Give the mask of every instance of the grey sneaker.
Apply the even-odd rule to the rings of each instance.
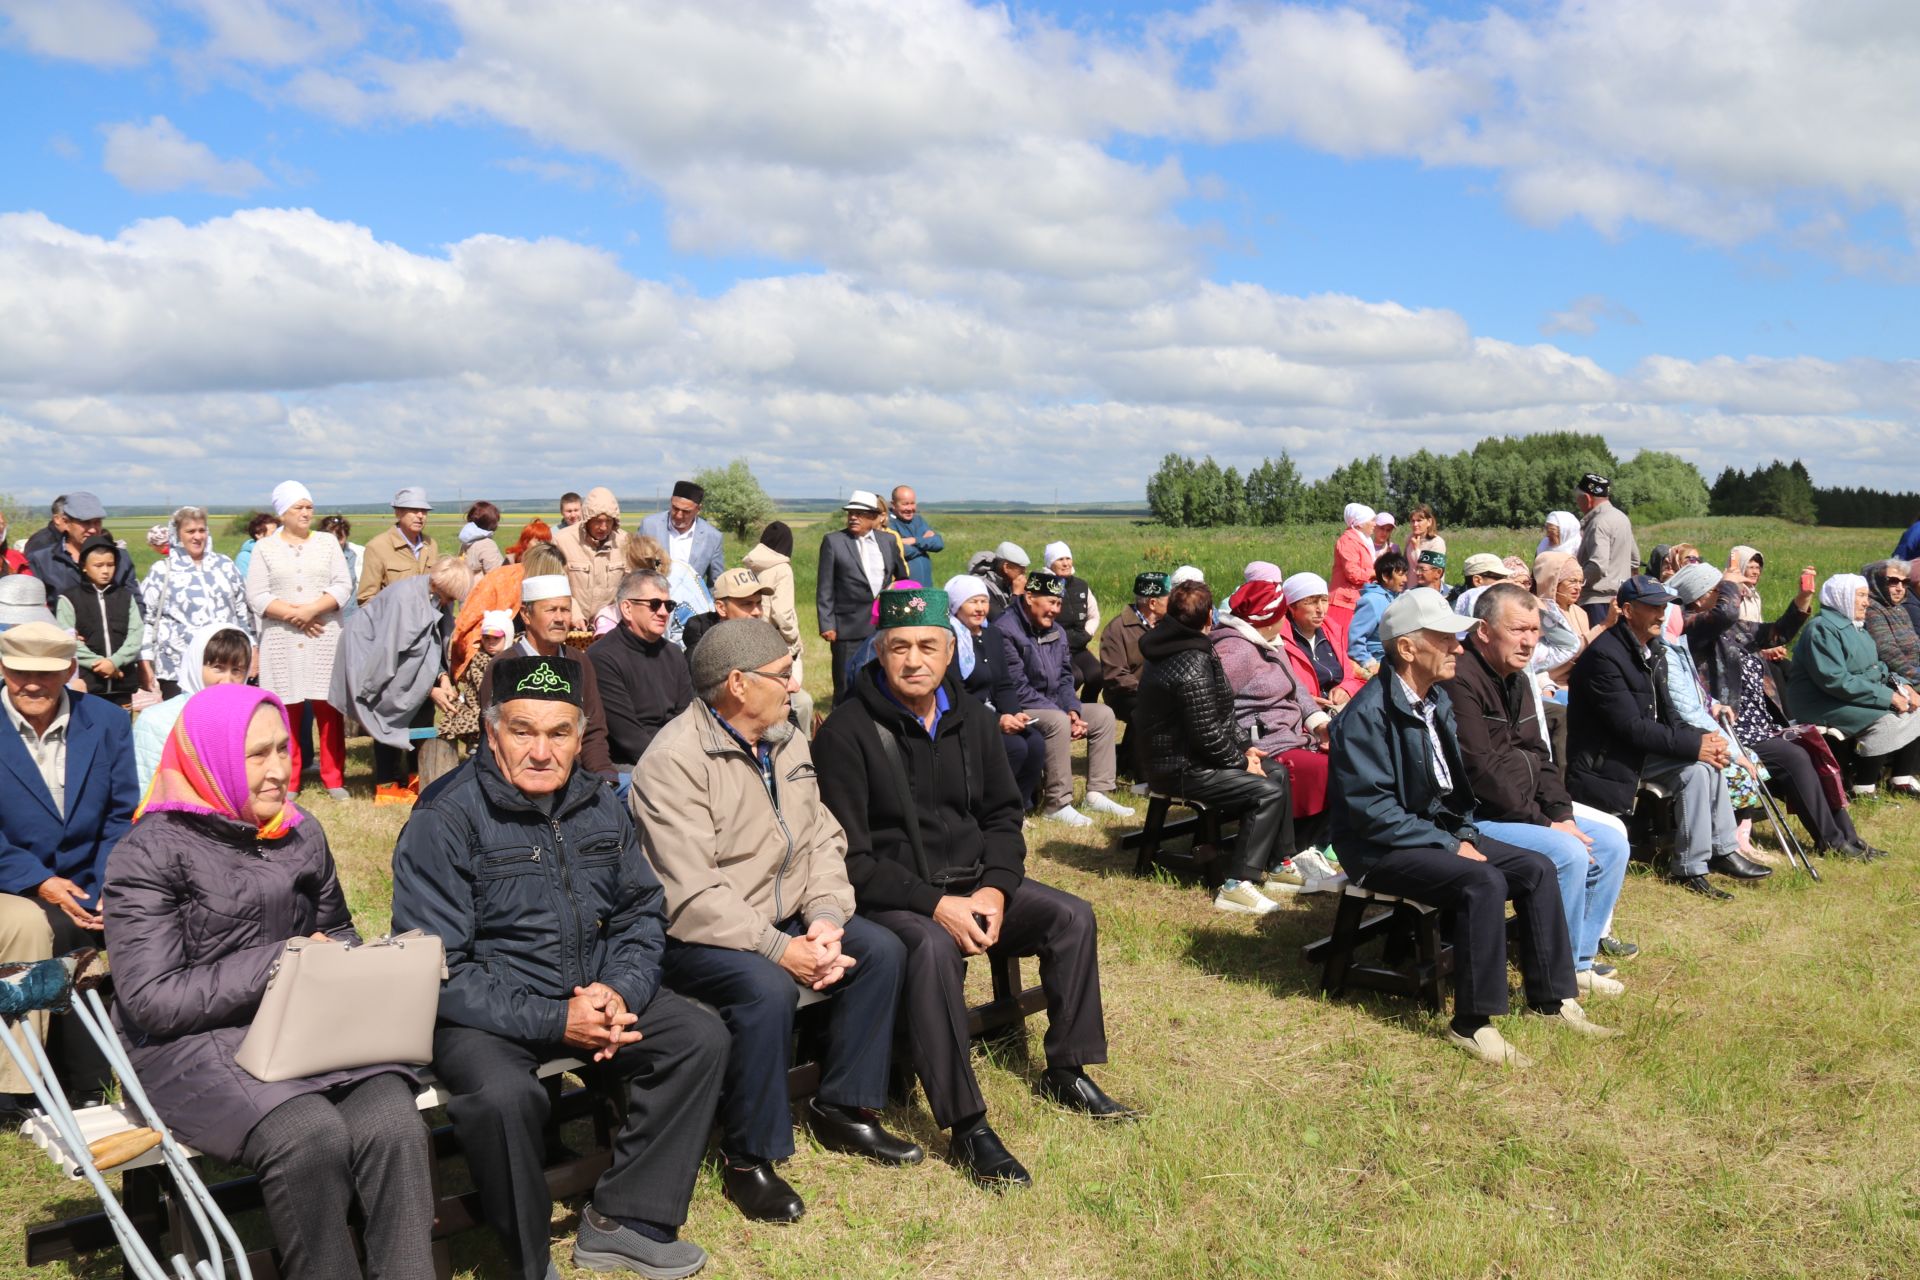
[[[589,1204],[582,1209],[579,1229],[573,1246],[572,1261],[576,1267],[597,1272],[629,1271],[658,1280],[672,1280],[693,1275],[704,1267],[708,1257],[703,1249],[689,1241],[656,1242],[602,1215]]]

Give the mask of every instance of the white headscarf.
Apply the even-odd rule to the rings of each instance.
[[[1191,581],[1205,582],[1204,572],[1196,566],[1188,565],[1181,565],[1173,572],[1169,584],[1169,588]]]
[[[234,631],[246,638],[246,631],[231,623],[216,623],[203,626],[192,634],[185,649],[178,675],[178,681],[182,694],[190,695],[201,691],[204,687],[203,667],[205,659],[205,650],[212,637],[224,631]],[[249,652],[252,643],[249,638]]]
[[[272,492],[271,500],[276,518],[282,516],[292,506],[301,501],[313,502],[310,491],[300,482],[289,480],[276,485]]]
[[[1289,606],[1301,600],[1330,594],[1328,584],[1322,576],[1311,572],[1300,572],[1288,577],[1281,586],[1285,600]]]
[[[1347,527],[1353,527],[1363,525],[1371,526],[1376,516],[1375,510],[1364,504],[1356,502],[1346,504],[1343,514]]]
[[[978,576],[963,574],[950,577],[942,587],[949,597],[950,627],[955,637],[956,647],[955,658],[962,681],[971,676],[977,662],[973,636],[967,627],[959,622],[956,615],[958,608],[970,599],[991,595],[986,582]]]
[[[1823,609],[1832,611],[1847,619],[1857,628],[1864,627],[1864,621],[1853,616],[1858,592],[1868,588],[1867,580],[1859,574],[1838,574],[1829,577],[1821,587],[1819,599]]]
[[[1055,541],[1047,544],[1044,548],[1042,556],[1042,563],[1050,569],[1054,562],[1062,558],[1070,558],[1072,553],[1068,544],[1063,541]]]
[[[1551,545],[1543,534],[1537,546],[1536,555],[1551,552],[1576,556],[1580,543],[1579,522],[1572,513],[1565,511],[1548,512],[1545,523],[1555,526],[1560,535],[1560,543]]]

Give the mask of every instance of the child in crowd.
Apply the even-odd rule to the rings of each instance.
[[[443,718],[442,735],[462,745],[467,755],[477,749],[481,725],[479,693],[484,675],[492,660],[511,644],[514,627],[512,610],[486,610],[482,616],[479,648],[455,683],[455,703]]]
[[[78,640],[77,660],[88,692],[107,699],[124,708],[142,686],[138,662],[144,638],[144,623],[133,588],[112,585],[120,554],[114,541],[103,534],[87,539],[80,554],[84,583],[59,598],[56,609],[57,624],[76,633]]]

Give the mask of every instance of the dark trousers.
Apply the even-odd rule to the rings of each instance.
[[[1132,738],[1131,716],[1138,699],[1137,691],[1103,687],[1100,699],[1113,709],[1116,719],[1124,726],[1117,749],[1117,771],[1120,776],[1138,781],[1145,776],[1144,763],[1138,758],[1140,743]]]
[[[103,1093],[112,1082],[112,1071],[104,1055],[76,1017],[69,1013],[53,1015],[49,1020],[46,1050],[62,1088],[69,1097]],[[52,955],[61,956],[80,948],[105,949],[104,934],[85,929],[74,923],[61,909],[33,897],[47,918],[52,936]]]
[[[1070,661],[1079,696],[1083,702],[1097,700],[1103,687],[1104,681],[1101,664],[1096,653],[1091,648],[1084,648],[1074,652]]]
[[[373,763],[375,783],[405,785],[418,770],[418,740],[404,747],[391,747],[377,741],[373,742]],[[425,728],[433,726],[436,708],[430,698],[422,707],[416,710],[409,723],[409,728]]]
[[[1543,701],[1549,745],[1552,755],[1552,766],[1564,780],[1568,755],[1569,727],[1568,709],[1564,703]]]
[[[1049,1020],[1043,1047],[1049,1067],[1077,1067],[1105,1062],[1107,1049],[1098,973],[1097,928],[1091,905],[1076,897],[1027,878],[1009,898],[999,940],[989,954],[1038,955]],[[872,912],[872,919],[897,934],[906,946],[906,1006],[912,1059],[936,1123],[943,1128],[962,1126],[985,1114],[986,1106],[972,1070],[964,980],[966,958],[950,934],[931,917],[903,909]]]
[[[1751,750],[1767,767],[1772,777],[1770,788],[1778,799],[1799,816],[1813,834],[1819,848],[1827,850],[1850,848],[1859,842],[1858,834],[1845,810],[1836,810],[1828,803],[1811,758],[1801,747],[1782,735],[1752,745]]]
[[[1227,878],[1258,882],[1266,871],[1276,869],[1296,852],[1291,792],[1287,773],[1280,761],[1269,761],[1264,777],[1245,769],[1183,770],[1176,778],[1168,779],[1170,793],[1213,809],[1225,816],[1239,815],[1240,823],[1235,859],[1226,869]]]
[[[1044,775],[1045,761],[1045,741],[1038,729],[1030,726],[1014,734],[1002,734],[1002,741],[1006,749],[1010,768],[1024,807],[1031,807]]]
[[[669,940],[662,964],[663,981],[676,992],[714,1007],[727,1027],[731,1042],[720,1108],[723,1152],[738,1161],[782,1161],[793,1154],[792,1120],[787,1081],[795,1013],[802,988],[786,970],[757,953]],[[827,1040],[818,1097],[821,1103],[876,1110],[885,1105],[894,1022],[906,961],[905,947],[892,933],[868,920],[856,917],[846,923],[841,949],[857,963],[828,989]],[[791,937],[805,934],[805,923],[795,918],[781,926]]]
[[[612,1143],[611,1163],[592,1191],[592,1204],[600,1213],[676,1227],[683,1222],[710,1132],[727,1054],[727,1028],[712,1012],[664,990],[638,1016],[639,1042],[622,1047],[610,1061],[585,1066],[580,1074],[595,1088],[625,1087],[626,1116]],[[561,1043],[525,1043],[473,1028],[442,1024],[435,1032],[433,1069],[453,1095],[447,1108],[481,1198],[481,1218],[498,1234],[516,1277],[544,1280],[548,1267],[551,1202],[543,1169],[549,1098],[534,1072],[542,1062],[558,1057],[588,1057],[584,1051]]]
[[[1512,899],[1520,924],[1520,965],[1528,1003],[1546,1004],[1577,996],[1572,951],[1554,864],[1548,856],[1485,837],[1472,843],[1487,860],[1478,862],[1438,848],[1398,850],[1371,864],[1356,880],[1368,889],[1412,898],[1453,914],[1455,1015],[1492,1017],[1509,1011],[1505,903]]]
[[[846,695],[846,667],[857,655],[865,637],[851,639],[843,638],[835,640],[830,647],[834,705],[838,705]]]
[[[274,1108],[248,1133],[241,1160],[257,1173],[285,1280],[336,1280],[363,1275],[349,1227],[349,1210],[357,1198],[363,1215],[368,1272],[381,1280],[431,1280],[435,1275],[431,1238],[435,1210],[428,1133],[416,1107],[413,1087],[399,1074],[383,1074],[330,1093],[301,1095]]]

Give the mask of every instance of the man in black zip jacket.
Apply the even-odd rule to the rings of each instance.
[[[1235,857],[1213,902],[1218,910],[1246,914],[1270,914],[1296,886],[1275,876],[1271,893],[1264,882],[1295,853],[1291,794],[1284,767],[1266,774],[1260,754],[1234,716],[1234,694],[1207,633],[1212,629],[1213,595],[1205,582],[1191,581],[1172,589],[1165,617],[1141,638],[1140,651],[1145,660],[1132,725],[1144,738],[1149,781],[1155,790],[1241,816]]]
[[[653,1276],[690,1276],[707,1258],[698,1245],[677,1238],[710,1133],[728,1049],[728,1031],[711,1011],[659,988],[665,925],[662,889],[640,851],[635,829],[612,786],[577,765],[585,725],[583,663],[565,656],[515,655],[495,659],[482,748],[423,793],[401,834],[393,856],[393,929],[420,929],[444,940],[447,974],[440,997],[432,1067],[452,1097],[447,1107],[480,1194],[483,1220],[498,1233],[516,1278],[547,1280],[551,1202],[543,1170],[548,1097],[534,1072],[550,1058],[577,1057],[589,1082],[622,1090],[628,1111],[612,1145],[612,1159],[582,1213],[573,1262],[595,1271],[625,1268]]]
[[[846,867],[860,913],[896,932],[908,948],[905,994],[912,1057],[936,1123],[952,1131],[950,1158],[982,1185],[1027,1184],[1031,1178],[986,1123],[986,1107],[971,1068],[964,985],[965,957],[982,953],[1040,956],[1049,1020],[1041,1095],[1100,1118],[1131,1115],[1085,1075],[1085,1066],[1107,1061],[1094,915],[1086,901],[1026,878],[1021,806],[993,716],[948,675],[954,647],[945,591],[921,589],[883,592],[875,660],[858,673],[849,695],[822,727],[814,745],[822,798],[846,832]]]

